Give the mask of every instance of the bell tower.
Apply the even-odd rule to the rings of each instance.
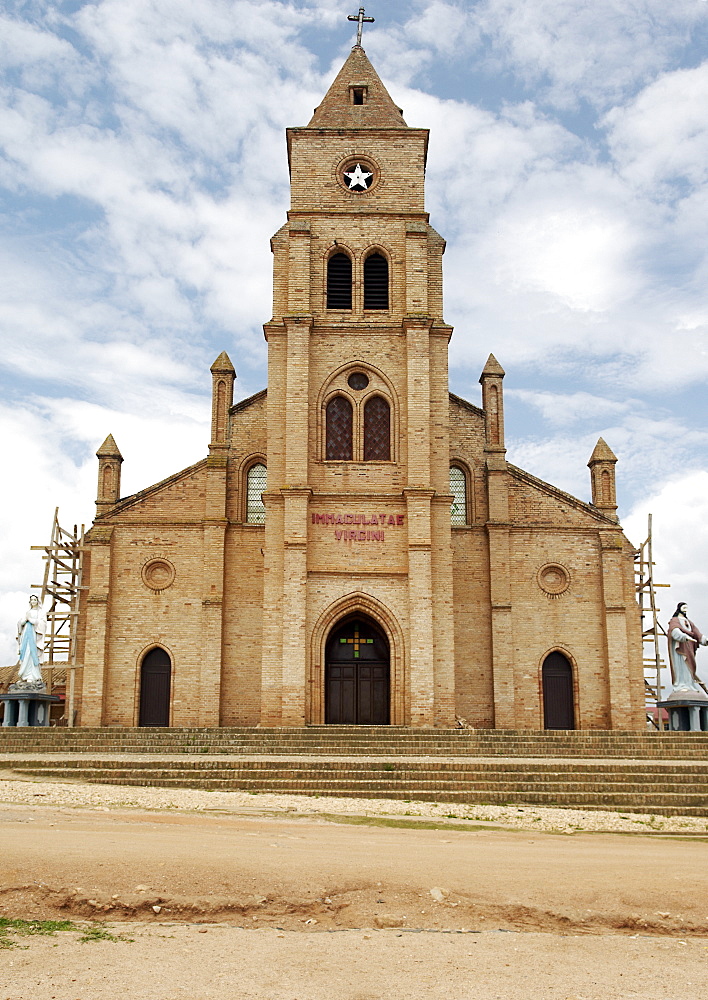
[[[366,612],[384,633],[391,652],[391,724],[444,725],[454,724],[454,668],[450,526],[447,349],[452,329],[442,319],[442,255],[446,244],[430,225],[423,198],[429,130],[409,127],[361,47],[357,43],[307,126],[286,130],[292,196],[286,224],[274,235],[273,318],[263,327],[268,344],[268,490],[264,497],[266,520],[262,697],[264,725],[291,725],[326,721],[326,638],[347,615]]]

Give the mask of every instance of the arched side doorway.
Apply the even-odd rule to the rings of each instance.
[[[152,727],[169,726],[171,675],[172,666],[170,656],[164,649],[158,647],[152,649],[144,656],[141,666],[140,683],[139,726]]]
[[[547,656],[543,663],[542,670],[543,703],[544,711],[544,728],[552,730],[575,730],[575,722],[572,667],[568,659],[561,652],[555,651]]]
[[[390,721],[390,658],[388,641],[381,629],[367,616],[355,615],[338,624],[332,631],[327,641],[325,655],[325,720],[326,724],[355,725],[388,725]]]

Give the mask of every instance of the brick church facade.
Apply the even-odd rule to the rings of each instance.
[[[307,127],[287,130],[292,197],[286,222],[273,238],[274,274],[273,317],[263,326],[268,344],[268,389],[233,405],[235,370],[224,352],[211,367],[213,390],[211,441],[206,459],[132,496],[120,498],[121,454],[110,436],[99,450],[97,517],[87,537],[79,654],[83,667],[78,723],[84,726],[294,726],[330,723],[454,726],[457,715],[473,726],[509,729],[631,729],[643,726],[641,626],[633,588],[633,550],[616,519],[614,456],[601,439],[590,460],[592,503],[586,503],[508,463],[504,442],[503,369],[491,354],[481,376],[481,408],[448,392],[447,351],[452,330],[443,319],[442,272],[444,241],[430,225],[423,201],[428,130],[408,127],[363,51],[357,44]]]

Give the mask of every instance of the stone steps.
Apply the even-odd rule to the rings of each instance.
[[[236,789],[256,783],[271,787],[329,786],[368,787],[384,790],[388,788],[404,789],[411,787],[441,790],[474,791],[490,790],[507,792],[518,790],[521,784],[516,776],[495,773],[483,776],[452,775],[444,780],[434,769],[395,776],[385,773],[344,772],[339,777],[331,772],[287,768],[287,770],[252,771],[246,768],[207,772],[158,770],[83,768],[69,772],[60,768],[23,768],[13,769],[19,773],[94,782],[120,778],[137,785],[148,784],[178,787],[230,787]],[[667,788],[666,780],[646,781],[626,781],[608,776],[591,780],[568,781],[564,777],[530,776],[522,785],[537,791],[558,792],[579,791],[590,794],[609,794],[616,792],[629,795],[644,794],[651,795],[662,794]],[[705,794],[705,780],[681,780],[684,776],[671,775],[672,794]]]
[[[708,816],[708,765],[642,761],[507,760],[490,758],[460,761],[444,760],[371,760],[235,759],[231,762],[198,758],[169,760],[157,759],[143,761],[112,759],[27,760],[19,757],[5,763],[17,772],[30,776],[113,784],[171,788],[185,788],[306,795],[397,799],[478,804],[523,804],[701,816]]]
[[[112,758],[91,759],[86,757],[59,759],[47,755],[44,759],[19,757],[6,760],[6,765],[14,770],[39,770],[47,774],[48,767],[67,773],[94,771],[123,771],[154,776],[197,773],[206,777],[232,777],[242,773],[280,774],[284,772],[310,774],[318,772],[350,776],[354,774],[380,774],[391,778],[416,772],[460,780],[468,775],[509,775],[516,779],[538,775],[564,776],[565,780],[585,781],[597,774],[603,774],[602,780],[625,782],[632,779],[685,782],[708,782],[708,763],[687,764],[674,762],[608,761],[581,762],[559,759],[548,761],[487,758],[444,760],[399,760],[395,758],[383,760],[339,760],[268,757],[257,758],[211,759],[156,756],[152,759]]]
[[[708,760],[708,733],[631,733],[592,731],[565,733],[537,733],[490,730],[419,730],[389,727],[308,727],[299,729],[119,729],[33,730],[0,729],[0,752],[129,753],[297,754],[337,756],[427,755],[444,756],[450,755],[540,757],[598,757]]]
[[[344,774],[340,780],[334,780],[330,774],[323,777],[313,774],[293,776],[288,772],[270,776],[248,774],[238,777],[219,778],[203,775],[154,777],[142,772],[130,771],[120,772],[100,770],[83,772],[77,768],[70,776],[90,782],[150,787],[207,789],[225,791],[367,798],[380,798],[473,804],[506,804],[548,806],[696,816],[708,816],[705,783],[677,791],[663,783],[646,784],[638,783],[623,789],[621,783],[603,782],[584,783],[519,781],[497,782],[462,782],[436,779],[426,780],[421,776],[380,780],[364,779],[358,776]],[[69,776],[65,770],[48,768],[42,772],[47,777],[65,778]],[[40,769],[22,769],[22,773],[37,775]]]

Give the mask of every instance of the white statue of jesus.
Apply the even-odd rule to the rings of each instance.
[[[42,678],[40,666],[44,651],[44,639],[47,629],[47,619],[36,595],[31,595],[29,601],[29,607],[23,618],[18,622],[17,637],[19,653],[19,680],[29,683],[41,682]]]

